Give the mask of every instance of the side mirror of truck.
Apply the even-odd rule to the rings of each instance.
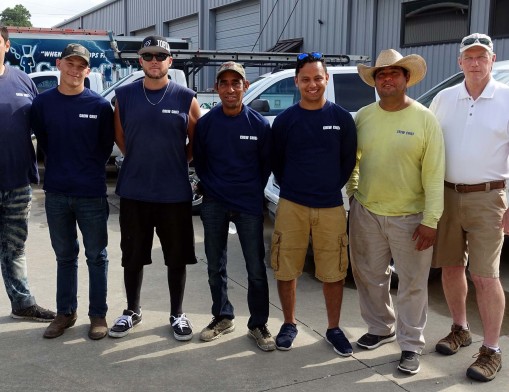
[[[270,106],[268,100],[262,99],[254,99],[249,105],[251,108],[262,114],[265,113],[269,113],[270,111]]]

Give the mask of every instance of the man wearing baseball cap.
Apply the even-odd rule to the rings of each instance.
[[[248,276],[248,294],[247,298],[250,315],[248,322],[248,335],[254,339],[258,347],[265,352],[275,350],[275,342],[267,327],[269,312],[269,296],[266,269],[264,261],[265,253],[263,235],[263,211],[264,187],[270,173],[270,127],[268,121],[260,114],[242,103],[243,95],[249,86],[243,66],[232,61],[221,64],[216,76],[215,88],[218,92],[221,103],[212,109],[197,122],[194,146],[194,165],[204,191],[204,197],[201,209],[201,217],[204,228],[204,240],[212,302],[212,321],[201,331],[200,340],[211,341],[234,330],[234,308],[227,295],[227,247],[229,223],[233,222],[236,226],[244,257]]]
[[[189,181],[188,163],[192,158],[192,148],[195,124],[200,115],[200,108],[193,91],[169,80],[168,70],[172,64],[170,46],[164,37],[148,36],[143,41],[142,46],[138,52],[140,64],[145,74],[143,79],[116,90],[115,123],[115,141],[124,155],[124,159],[117,183],[116,192],[120,197],[120,219],[122,262],[127,300],[127,307],[109,330],[109,336],[117,338],[126,336],[142,319],[140,291],[142,286],[144,266],[152,263],[151,254],[154,229],[159,237],[167,270],[167,279],[170,297],[170,330],[176,340],[187,341],[193,338],[192,324],[182,309],[186,279],[186,266],[196,263],[192,214],[192,193]]]
[[[373,349],[397,339],[401,352],[398,370],[408,374],[416,374],[420,369],[419,357],[425,345],[424,333],[427,317],[428,298],[427,283],[438,221],[442,213],[443,199],[444,147],[439,124],[431,112],[406,94],[407,88],[419,83],[426,74],[426,62],[421,56],[414,54],[403,56],[394,49],[381,50],[374,66],[358,65],[359,76],[367,84],[376,88],[380,100],[359,110],[355,118],[358,134],[357,164],[347,185],[347,193],[350,198],[350,250],[352,269],[358,292],[361,314],[369,330],[357,340],[357,346],[366,349]],[[397,310],[396,314],[390,292],[390,265],[392,257],[399,276],[398,294],[395,300]]]
[[[509,178],[509,113],[508,109],[509,87],[491,78],[492,67],[496,58],[491,38],[485,34],[475,33],[463,38],[460,44],[458,63],[465,76],[464,82],[440,92],[434,99],[430,107],[441,124],[445,141],[446,158],[444,212],[438,226],[438,234],[434,257],[434,266],[442,268],[443,289],[452,318],[451,332],[437,343],[436,349],[440,354],[451,355],[472,343],[467,316],[466,304],[468,285],[465,272],[467,264],[476,292],[476,297],[484,332],[484,339],[476,360],[467,370],[467,376],[480,381],[491,381],[501,369],[502,356],[499,345],[499,337],[505,309],[505,295],[499,279],[500,256],[504,240],[504,230],[509,228],[507,217],[506,183]]]
[[[78,306],[77,287],[79,245],[77,227],[81,230],[89,276],[89,297],[88,314],[90,321],[89,338],[95,340],[105,337],[108,331],[106,319],[107,307],[107,284],[108,260],[106,247],[108,242],[107,221],[109,214],[106,190],[106,176],[105,167],[113,148],[113,114],[110,104],[102,97],[84,86],[84,81],[90,70],[90,53],[83,45],[73,43],[66,46],[57,62],[57,66],[60,71],[60,81],[57,87],[46,91],[35,98],[32,107],[32,126],[39,146],[45,155],[45,174],[44,178],[45,206],[51,242],[57,261],[57,316],[44,332],[44,338],[57,338],[76,323]]]

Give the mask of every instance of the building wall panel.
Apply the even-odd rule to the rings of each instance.
[[[265,50],[275,45],[278,40],[304,37],[302,51],[317,51],[331,53],[340,53],[346,50],[348,39],[348,0],[327,0],[305,1],[291,0],[275,2],[271,0],[261,0],[261,25],[265,26],[261,36],[261,50]]]
[[[199,49],[198,32],[198,15],[194,15],[192,16],[186,17],[174,20],[168,23],[168,36],[176,38],[188,38],[190,45],[189,44],[190,49]]]

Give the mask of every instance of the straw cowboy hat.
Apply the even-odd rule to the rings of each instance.
[[[388,49],[380,52],[379,56],[378,56],[374,67],[367,66],[362,64],[358,64],[357,67],[359,75],[365,83],[373,87],[375,86],[374,76],[377,70],[384,67],[395,66],[402,67],[409,71],[409,80],[407,84],[407,87],[414,85],[421,81],[425,76],[427,68],[425,60],[420,56],[416,54],[413,54],[403,57],[400,53],[393,49]]]

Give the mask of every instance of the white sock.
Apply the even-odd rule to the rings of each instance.
[[[484,346],[493,350],[498,353],[501,352],[500,347],[498,346],[492,346],[484,345]]]

